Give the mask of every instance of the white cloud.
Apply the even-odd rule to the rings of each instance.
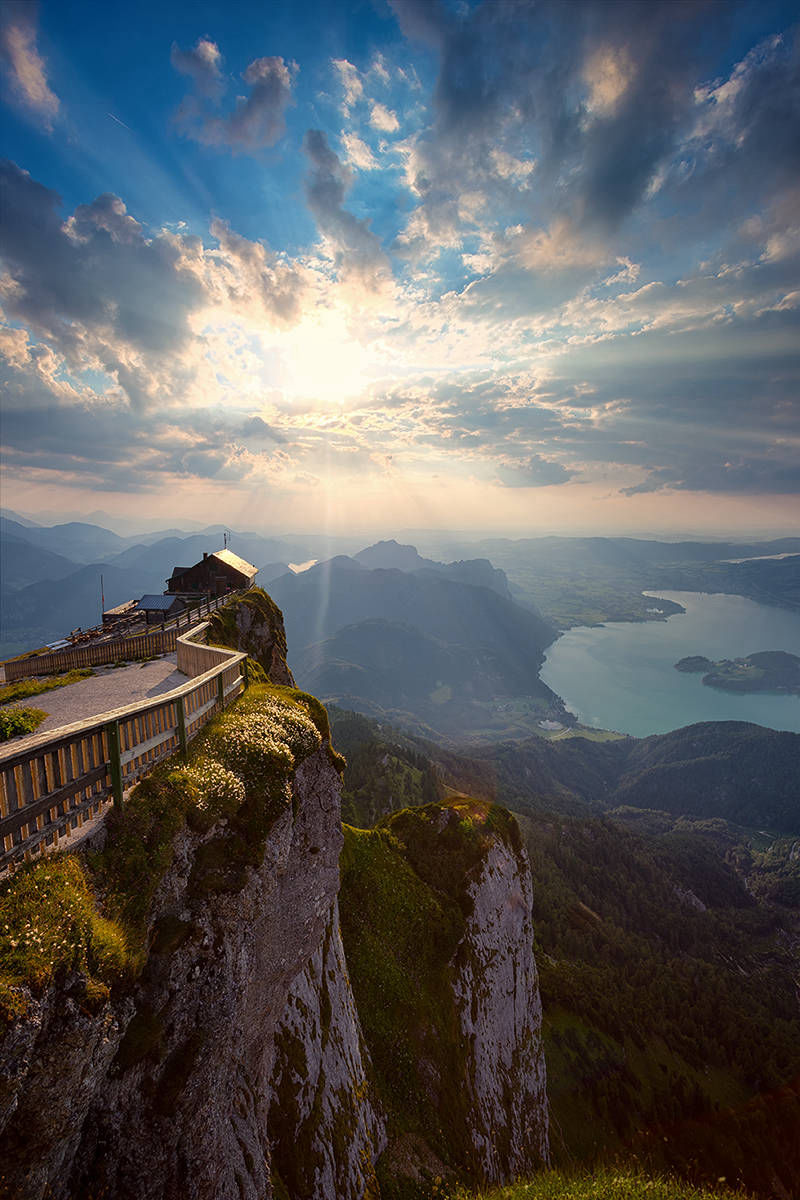
[[[635,77],[635,66],[626,47],[602,45],[593,50],[585,62],[582,74],[589,93],[587,108],[594,115],[605,117],[613,115]]]
[[[346,59],[332,60],[332,64],[338,74],[343,91],[343,112],[345,116],[349,116],[351,110],[363,96],[363,85],[360,74],[355,66]]]
[[[368,145],[363,140],[353,133],[343,133],[341,140],[345,149],[347,160],[355,167],[360,170],[376,170],[380,165]]]
[[[525,186],[536,167],[536,161],[532,159],[522,160],[499,148],[495,147],[490,154],[497,176],[503,179],[513,180],[520,187]]]
[[[399,121],[395,113],[384,105],[378,102],[372,102],[370,110],[370,124],[375,128],[387,133],[396,132],[399,128]]]
[[[7,7],[8,16],[0,27],[0,53],[11,90],[18,102],[39,118],[47,129],[51,130],[60,107],[59,100],[48,84],[45,61],[39,53],[36,42],[36,30],[33,23],[33,8],[9,3]]]
[[[177,121],[186,135],[205,145],[225,147],[235,153],[253,153],[275,144],[285,132],[285,111],[292,102],[292,87],[299,68],[295,62],[286,63],[282,57],[268,56],[252,60],[241,76],[250,89],[249,94],[237,97],[233,109],[227,113],[220,111],[225,90],[225,82],[221,72],[221,54],[216,44],[201,38],[192,51],[184,52],[173,44],[171,60],[176,70],[191,77],[195,90],[183,100],[177,114]]]
[[[222,71],[222,56],[217,44],[205,38],[199,38],[193,50],[183,52],[174,42],[171,51],[171,63],[176,70],[191,77],[201,95],[215,98],[221,96],[224,86]]]

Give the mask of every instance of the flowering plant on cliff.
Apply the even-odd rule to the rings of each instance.
[[[245,801],[245,785],[240,777],[213,758],[204,756],[183,770],[182,774],[192,789],[196,806],[203,811],[214,810],[233,812]]]
[[[310,718],[298,707],[267,697],[260,699],[258,711],[242,714],[234,713],[225,721],[221,730],[209,742],[209,749],[229,771],[234,772],[242,781],[245,787],[256,786],[278,766],[289,772],[293,769],[296,758],[303,758],[321,746],[321,736]]]

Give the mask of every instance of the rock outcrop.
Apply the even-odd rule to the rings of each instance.
[[[346,956],[366,1041],[374,1065],[378,1095],[387,1110],[388,1147],[377,1168],[384,1200],[409,1194],[408,1187],[426,1188],[437,1175],[497,1184],[534,1171],[548,1161],[548,1119],[538,979],[533,953],[532,888],[529,863],[514,819],[499,807],[461,797],[395,813],[370,832],[346,829],[340,900]]]
[[[488,1182],[500,1182],[530,1172],[548,1160],[548,1114],[545,1065],[541,1035],[542,1010],[533,947],[532,893],[531,876],[526,853],[497,837],[488,848],[475,878],[467,887],[471,908],[455,959],[454,991],[462,1033],[470,1047],[471,1068],[467,1077],[472,1095],[467,1117],[472,1142],[479,1157],[481,1174]]]
[[[285,1008],[291,983],[320,950],[332,920],[338,887],[339,821],[339,778],[323,748],[299,764],[292,783],[292,799],[268,832],[260,864],[247,870],[244,886],[198,887],[197,862],[220,834],[216,826],[203,836],[186,828],[175,841],[173,863],[160,884],[151,919],[151,947],[146,966],[132,993],[106,1003],[95,1016],[62,989],[53,988],[5,1038],[0,1051],[0,1071],[7,1082],[9,1119],[3,1131],[3,1185],[7,1196],[33,1197],[207,1197],[217,1200],[259,1200],[271,1194],[269,1112],[276,1026]]]
[[[294,680],[286,661],[287,648],[283,617],[280,610],[268,594],[262,588],[252,588],[210,615],[208,640],[247,653],[263,670],[273,683],[294,686]]]

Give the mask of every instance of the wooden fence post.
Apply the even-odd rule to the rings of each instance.
[[[119,723],[115,721],[109,723],[106,727],[107,740],[109,751],[111,782],[115,808],[121,808],[123,801],[123,784],[121,760]]]
[[[176,702],[178,731],[178,735],[181,755],[185,758],[187,751],[187,741],[184,697],[180,696]]]
[[[217,677],[217,682],[218,698],[220,709],[224,709],[225,697],[225,691],[222,671]]]

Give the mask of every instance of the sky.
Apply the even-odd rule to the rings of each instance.
[[[629,0],[304,0],[303,4],[141,0],[135,5],[2,1],[0,13],[0,370],[2,378],[2,504],[20,512],[105,512],[172,524],[190,518],[274,531],[431,528],[505,532],[796,531],[800,523],[800,3]]]

